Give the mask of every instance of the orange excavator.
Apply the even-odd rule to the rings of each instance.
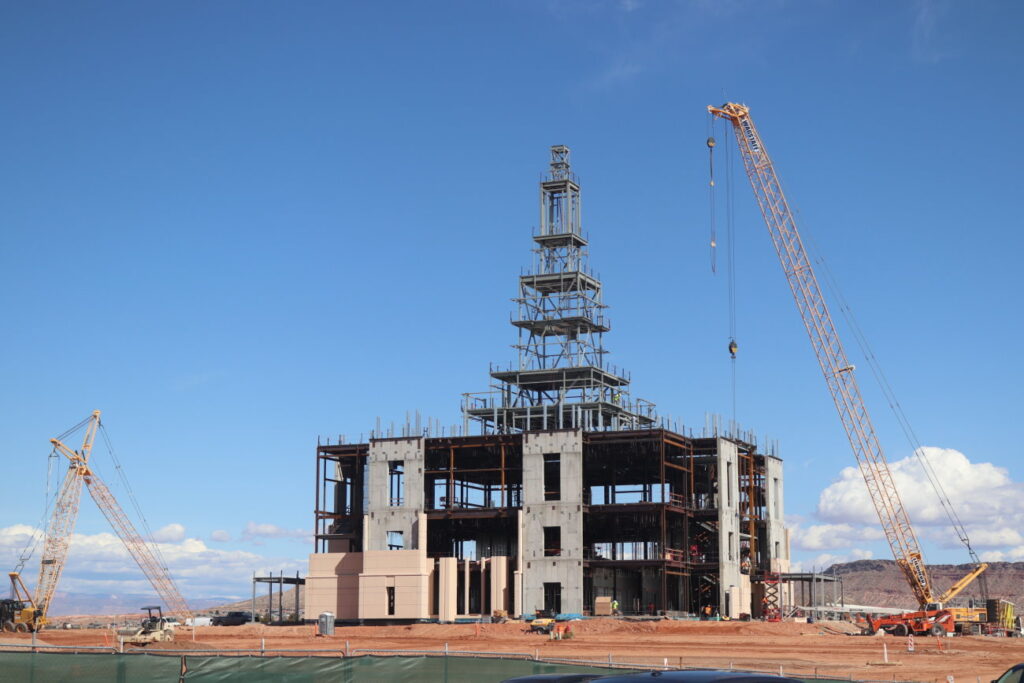
[[[945,604],[962,591],[987,569],[971,547],[966,532],[939,485],[936,492],[976,565],[972,571],[941,594],[936,594],[911,522],[894,483],[892,474],[857,384],[854,366],[848,360],[777,174],[747,106],[735,103],[726,103],[720,107],[708,106],[709,114],[730,122],[745,169],[829,390],[864,479],[871,499],[898,566],[902,571],[920,607],[919,611],[868,620],[865,630],[874,633],[881,629],[897,635],[906,635],[911,632],[939,634],[954,631],[957,621],[978,621],[983,610],[945,608]],[[713,147],[713,137],[707,145]]]
[[[40,631],[47,623],[47,614],[68,554],[70,540],[77,520],[83,481],[95,502],[144,574],[168,607],[168,613],[178,615],[183,620],[192,616],[190,610],[164,565],[158,560],[153,548],[139,534],[109,489],[90,467],[89,460],[96,434],[101,425],[99,410],[65,433],[74,433],[85,425],[85,434],[80,451],[75,451],[56,438],[50,440],[54,450],[66,457],[69,463],[47,526],[39,574],[34,593],[30,593],[20,575],[27,557],[23,559],[17,570],[9,573],[12,597],[10,603],[18,606],[3,627],[20,631]]]

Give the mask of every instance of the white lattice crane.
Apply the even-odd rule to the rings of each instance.
[[[47,525],[39,574],[34,593],[30,594],[20,576],[20,570],[9,573],[14,599],[24,602],[26,606],[15,618],[17,628],[35,631],[45,626],[50,605],[67,558],[71,536],[77,519],[83,481],[96,504],[167,607],[166,613],[177,615],[183,620],[192,616],[187,604],[162,562],[158,560],[154,548],[141,537],[109,489],[90,467],[89,460],[96,434],[100,426],[100,411],[96,410],[86,421],[86,429],[81,449],[76,452],[57,438],[51,439],[54,450],[67,458],[69,464]]]

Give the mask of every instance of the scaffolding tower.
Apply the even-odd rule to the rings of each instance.
[[[503,369],[491,366],[492,391],[464,395],[462,409],[467,434],[470,420],[478,421],[482,434],[573,428],[595,431],[647,428],[656,421],[653,403],[640,399],[632,400],[629,395],[629,375],[605,363],[604,333],[610,330],[610,321],[603,315],[602,284],[589,267],[588,243],[582,232],[580,186],[570,167],[570,148],[560,145],[551,147],[550,173],[540,183],[540,223],[532,238],[535,243],[532,269],[520,276],[516,315],[511,324],[518,329],[518,364]]]

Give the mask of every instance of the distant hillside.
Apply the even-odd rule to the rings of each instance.
[[[138,612],[142,606],[159,605],[166,607],[154,593],[138,594],[89,594],[58,591],[53,599],[50,615],[56,617],[74,615],[94,615],[127,614]],[[204,610],[210,606],[222,603],[229,598],[219,597],[200,599],[189,599],[189,605],[194,610]]]
[[[247,598],[239,601],[212,606],[202,610],[202,614],[224,613],[230,611],[252,611],[252,598]],[[284,590],[281,600],[285,619],[295,611],[295,588]],[[256,612],[260,614],[267,611],[269,598],[266,584],[259,584],[256,597]],[[274,585],[273,608],[276,619],[278,607],[278,586]],[[304,607],[304,586],[299,586],[299,609],[301,614]]]
[[[910,609],[916,607],[915,601],[902,573],[893,560],[860,560],[834,565],[823,573],[835,573],[842,577],[846,603]],[[1005,599],[1015,603],[1020,610],[1024,610],[1024,562],[993,562],[985,573],[988,585],[989,597]],[[935,591],[942,592],[973,569],[973,565],[928,565]],[[959,595],[958,599],[981,598],[979,578]]]

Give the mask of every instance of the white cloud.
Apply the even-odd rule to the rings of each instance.
[[[177,523],[171,523],[154,532],[153,536],[153,540],[159,542],[181,542],[185,537],[185,527]]]
[[[937,44],[936,36],[938,23],[941,16],[947,9],[947,3],[939,0],[917,0],[911,30],[911,54],[916,61],[924,63],[936,63],[944,56]]]
[[[793,562],[791,566],[792,571],[800,572],[803,571],[820,571],[826,569],[834,564],[850,562],[855,560],[870,559],[873,557],[872,551],[866,549],[854,548],[847,553],[822,553],[809,560]]]
[[[986,562],[993,562],[1006,561],[1010,562],[1017,561],[1024,561],[1024,545],[1023,545],[1003,551],[988,551],[981,554],[980,559]]]
[[[884,537],[880,529],[873,527],[857,527],[847,524],[819,524],[803,528],[797,525],[791,528],[792,545],[799,550],[825,550],[847,548],[858,542],[880,540]]]
[[[230,533],[224,530],[216,530],[211,533],[210,537],[212,541],[217,542],[227,542],[231,540],[231,536]]]
[[[270,557],[247,551],[212,549],[199,539],[185,538],[176,542],[161,542],[154,544],[168,567],[170,574],[186,598],[248,594],[253,573],[306,571],[307,561],[303,552],[296,557]],[[93,534],[72,534],[66,566],[58,590],[82,593],[129,593],[152,592],[150,585],[119,538],[111,532]],[[29,526],[19,524],[0,529],[0,559],[9,567],[15,566],[19,553],[33,535],[42,536],[40,531]],[[34,579],[40,557],[39,549],[24,570],[24,577],[31,584]]]
[[[924,446],[921,453],[931,465],[954,510],[967,529],[973,548],[991,550],[989,557],[1024,557],[1024,489],[1024,485],[1011,479],[1007,470],[988,463],[973,463],[958,450]],[[817,508],[817,517],[828,524],[796,531],[794,545],[807,550],[830,549],[843,547],[832,538],[848,538],[851,542],[869,539],[864,530],[879,528],[878,520],[859,469],[849,466],[841,471],[840,478],[822,491]],[[926,537],[945,547],[959,547],[959,541],[916,455],[889,463],[893,480],[905,509],[920,537]]]
[[[268,523],[257,523],[249,521],[242,533],[242,538],[249,541],[258,542],[262,539],[273,538],[279,539],[286,538],[298,539],[312,543],[313,532],[300,529],[285,529],[276,525]]]

